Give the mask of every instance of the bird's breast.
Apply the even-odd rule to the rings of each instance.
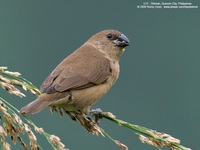
[[[80,90],[75,90],[70,92],[72,92],[72,97],[73,97],[72,101],[73,107],[74,110],[79,109],[81,110],[88,107],[85,106],[91,106],[106,94],[108,91],[116,81],[119,75],[119,63],[117,62],[112,61],[111,63],[110,61],[111,73],[112,71],[111,75],[106,82],[92,87]],[[68,106],[69,108],[69,105]]]

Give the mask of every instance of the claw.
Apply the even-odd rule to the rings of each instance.
[[[95,108],[97,109],[92,109],[90,110],[90,114],[93,114],[91,115],[95,117],[95,121],[98,125],[100,123],[100,119],[102,119],[102,116],[101,118],[100,113],[103,111],[99,108]]]

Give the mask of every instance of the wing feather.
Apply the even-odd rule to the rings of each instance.
[[[61,62],[53,71],[47,78],[42,85],[41,88],[44,92],[49,93],[62,92],[67,90],[88,88],[89,87],[104,83],[110,76],[111,75],[110,62],[107,58],[104,57],[102,53],[101,53],[93,47],[88,45],[84,45],[81,47]]]

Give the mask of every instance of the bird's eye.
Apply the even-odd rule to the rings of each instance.
[[[113,35],[111,34],[107,34],[107,38],[110,39],[112,39]]]

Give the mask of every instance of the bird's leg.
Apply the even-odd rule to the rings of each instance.
[[[100,123],[100,119],[102,119],[101,115],[99,114],[103,111],[99,108],[95,108],[97,109],[92,109],[90,110],[90,114],[95,117],[95,121],[98,125]]]

